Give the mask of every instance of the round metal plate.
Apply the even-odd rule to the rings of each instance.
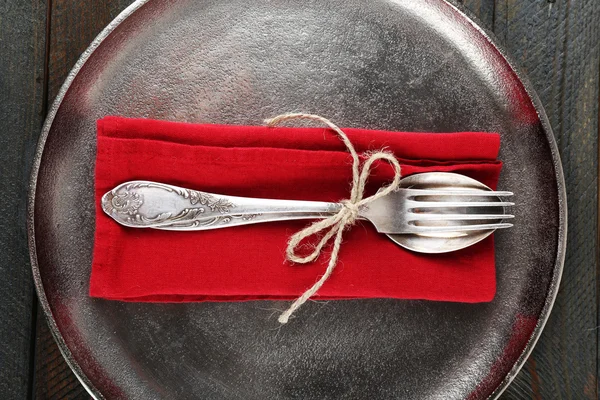
[[[97,398],[310,399],[338,398],[409,399],[485,398],[498,395],[512,379],[534,345],[549,314],[558,287],[564,255],[566,231],[565,190],[559,158],[548,121],[529,84],[523,81],[489,37],[461,12],[442,0],[314,1],[240,1],[152,0],[135,2],[100,35],[73,70],[50,113],[39,144],[30,190],[29,230],[34,276],[40,300],[64,356],[89,391]],[[287,304],[272,302],[165,304],[122,303],[88,298],[94,227],[93,178],[95,150],[95,120],[109,114],[197,122],[260,125],[264,118],[291,111],[311,112],[326,116],[340,126],[419,131],[498,131],[502,139],[500,158],[505,164],[499,187],[515,192],[515,227],[495,234],[497,269],[497,296],[490,304],[464,304],[383,299],[313,302],[303,307],[295,321],[280,329],[273,312]]]

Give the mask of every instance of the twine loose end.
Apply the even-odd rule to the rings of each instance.
[[[312,114],[291,113],[264,120],[267,126],[271,127],[281,122],[293,119],[306,119],[321,122],[334,130],[346,146],[353,159],[352,169],[353,175],[350,198],[341,202],[343,206],[338,213],[330,217],[314,223],[293,235],[290,239],[286,251],[286,258],[290,261],[297,263],[306,263],[311,262],[318,258],[323,247],[329,240],[335,236],[333,247],[325,274],[310,288],[306,291],[284,312],[278,318],[279,323],[286,324],[293,313],[320,289],[332,273],[336,265],[342,241],[342,236],[345,229],[353,225],[359,216],[360,208],[369,203],[398,189],[401,176],[401,168],[399,163],[393,155],[385,150],[369,153],[360,170],[360,160],[354,147],[345,133],[336,125],[324,117]],[[393,166],[395,174],[391,184],[378,191],[375,195],[364,198],[364,191],[373,163],[378,160],[386,161]],[[302,240],[325,230],[328,231],[313,248],[312,253],[303,257],[297,256],[296,251]]]

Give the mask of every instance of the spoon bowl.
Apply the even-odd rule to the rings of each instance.
[[[386,234],[390,239],[400,246],[412,251],[424,253],[444,253],[459,250],[475,244],[483,240],[492,234],[495,229],[472,231],[457,231],[454,235],[450,235],[446,232],[442,235],[434,233],[406,234]],[[443,172],[431,172],[429,173],[417,174],[403,178],[401,182],[401,187],[405,188],[454,191],[458,190],[493,191],[488,186],[474,179],[460,174]],[[501,215],[506,214],[503,206],[484,208],[468,208],[462,211],[470,214],[483,213]],[[479,197],[475,200],[492,202],[501,201],[496,197]],[[503,219],[480,221],[484,223],[500,223]],[[453,209],[443,209],[439,212],[445,214],[450,213]],[[446,201],[458,201],[452,196],[448,196]],[[465,223],[474,221],[462,221]],[[464,196],[459,199],[464,200]]]

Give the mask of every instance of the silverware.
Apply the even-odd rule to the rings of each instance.
[[[502,222],[514,216],[505,213],[504,207],[514,205],[498,198],[512,196],[511,192],[493,191],[479,182],[465,176],[452,173],[433,172],[413,175],[403,179],[399,190],[376,200],[359,210],[359,217],[371,221],[378,232],[386,234],[400,245],[416,251],[437,253],[450,251],[465,247],[482,239],[497,229],[512,227],[510,223]],[[130,181],[119,185],[104,195],[101,202],[103,210],[117,222],[128,227],[184,231],[207,230],[274,221],[325,218],[336,213],[344,206],[340,203],[249,198],[213,194],[156,182],[144,181]],[[417,240],[417,245],[408,243]],[[425,246],[420,243],[426,239]]]

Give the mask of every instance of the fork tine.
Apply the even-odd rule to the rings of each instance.
[[[501,207],[512,206],[515,204],[512,202],[451,202],[425,201],[407,200],[408,208],[414,209],[429,208],[450,208],[473,207]]]
[[[497,220],[510,219],[514,218],[514,215],[506,214],[441,214],[419,213],[411,213],[411,217],[408,222],[419,221],[450,221],[473,220]]]
[[[494,191],[472,190],[464,189],[466,190],[447,190],[425,189],[402,189],[407,195],[412,197],[419,196],[457,196],[480,197],[488,197],[492,196],[497,197],[508,197],[513,195],[513,193],[508,191]]]
[[[408,233],[420,233],[453,232],[473,231],[484,230],[489,230],[498,229],[509,228],[514,225],[510,223],[497,223],[495,224],[482,224],[468,225],[446,226],[411,226],[411,227]]]

